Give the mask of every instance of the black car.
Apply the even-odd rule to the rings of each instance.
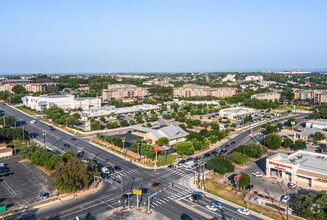
[[[114,166],[114,169],[118,171],[121,171],[121,168],[118,166]],[[110,170],[110,169],[109,168],[109,170]]]
[[[227,152],[227,150],[225,149],[221,149],[219,154],[223,154]]]
[[[9,176],[15,174],[12,172],[8,172],[0,174],[0,176]]]
[[[181,216],[181,220],[192,220],[192,218],[186,214],[184,212]]]
[[[250,184],[246,187],[244,188],[247,190],[251,190],[255,187],[254,186],[253,184]]]
[[[204,198],[199,194],[192,194],[192,197],[198,200]]]
[[[179,164],[185,163],[186,161],[187,160],[183,160],[179,161]]]
[[[70,145],[65,143],[64,146],[64,147],[69,148],[70,148]]]
[[[235,144],[235,141],[233,141],[232,140],[231,145]]]
[[[174,164],[169,164],[168,167],[169,168],[175,167],[172,165]]]
[[[187,158],[186,161],[189,161],[194,159],[191,157]]]
[[[211,154],[207,153],[203,155],[203,158],[207,158],[211,156],[209,155]]]
[[[213,151],[212,150],[211,155],[218,155],[218,152],[217,151]]]
[[[10,171],[10,169],[8,168],[4,169],[0,169],[0,173],[5,173]]]

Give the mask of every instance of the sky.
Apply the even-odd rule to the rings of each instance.
[[[74,73],[97,72],[175,72],[275,70],[327,68],[327,0],[224,0],[148,0],[102,0],[93,1],[77,0],[18,0],[12,1],[0,0],[0,74],[27,73]]]

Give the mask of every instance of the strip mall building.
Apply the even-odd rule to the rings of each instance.
[[[312,188],[321,189],[327,189],[327,155],[318,153],[308,152],[300,150],[290,155],[279,153],[267,158],[266,163],[266,177],[275,176],[279,178],[283,179],[289,182],[306,185]]]

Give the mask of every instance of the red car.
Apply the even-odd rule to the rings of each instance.
[[[75,138],[71,138],[72,141],[76,141],[76,139]]]
[[[156,182],[157,183],[153,183],[152,186],[152,187],[156,187],[160,185],[160,183]]]
[[[230,145],[226,145],[225,148],[231,147],[230,146]]]

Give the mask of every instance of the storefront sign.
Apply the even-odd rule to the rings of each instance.
[[[278,162],[269,161],[269,164],[274,165],[275,165],[275,168],[280,169],[286,168],[289,169],[293,169],[293,167],[288,165],[277,163]]]

